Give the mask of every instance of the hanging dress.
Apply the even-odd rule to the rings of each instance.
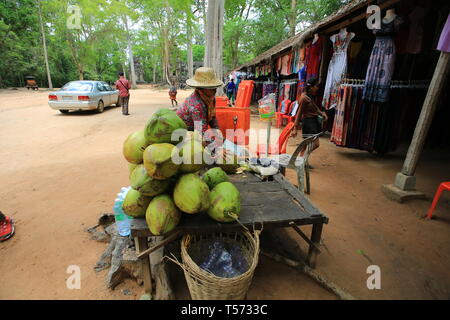
[[[309,48],[308,60],[306,61],[307,71],[307,80],[314,78],[318,79],[319,77],[319,72],[322,54],[323,47],[322,42],[322,38],[319,38],[315,43],[311,43],[310,47]]]
[[[339,86],[343,76],[346,72],[347,66],[347,49],[349,44],[355,33],[347,32],[344,37],[339,33],[331,36],[330,39],[333,43],[333,48],[334,52],[328,68],[328,72],[326,82],[322,104],[325,109],[335,108],[338,102]]]
[[[372,51],[369,64],[366,75],[365,82],[365,88],[363,94],[363,99],[375,102],[385,102],[389,100],[390,85],[394,70],[396,53],[395,50],[395,44],[393,36],[403,21],[403,19],[397,16],[392,22],[388,23],[381,22],[381,29],[374,30],[373,33],[377,36]]]

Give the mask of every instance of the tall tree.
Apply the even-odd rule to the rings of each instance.
[[[126,32],[127,41],[127,45],[129,61],[131,77],[131,85],[133,89],[137,89],[136,80],[136,76],[134,58],[130,32],[128,24],[128,17],[124,15],[123,21],[124,19],[124,24]]]
[[[242,39],[249,31],[248,19],[253,5],[254,0],[227,0],[225,4],[225,15],[224,38],[224,45],[225,43],[224,51],[225,61],[233,68],[238,65],[242,57],[239,48]]]
[[[44,26],[43,28],[42,13],[40,0],[37,0],[37,2],[39,17],[41,33],[43,46],[44,56],[48,81],[48,86],[50,90],[53,90],[53,86],[50,71],[48,59],[47,48],[45,33]]]
[[[208,3],[207,22],[206,39],[205,62],[205,66],[213,68],[217,76],[221,81],[223,78],[223,32],[224,10],[224,0],[216,0],[214,1],[210,0]],[[218,95],[223,93],[222,86],[218,88]]]

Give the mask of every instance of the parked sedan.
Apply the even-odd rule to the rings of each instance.
[[[53,109],[58,110],[62,113],[67,113],[71,110],[96,110],[100,113],[103,112],[105,107],[113,105],[119,106],[119,91],[114,89],[106,83],[101,81],[72,81],[63,86],[59,91],[53,92],[49,95],[49,106]]]

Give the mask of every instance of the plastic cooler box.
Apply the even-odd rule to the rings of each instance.
[[[229,101],[228,97],[224,96],[216,96],[216,108],[219,107],[227,107],[229,105]]]
[[[219,127],[222,133],[223,137],[229,140],[238,145],[249,145],[249,136],[247,135],[238,136],[230,137],[226,137],[226,130],[237,130],[242,129],[244,134],[250,129],[250,108],[228,107],[216,107],[216,117],[218,121]],[[234,122],[236,118],[236,125]]]
[[[246,108],[250,107],[251,99],[254,87],[254,81],[252,80],[245,80],[241,82],[240,83],[238,89],[236,100],[236,104],[235,102],[236,107],[245,108]]]

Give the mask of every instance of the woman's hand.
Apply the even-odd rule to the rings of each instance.
[[[323,111],[322,115],[324,119],[324,121],[327,121],[328,119],[328,117],[326,113],[324,112]]]

